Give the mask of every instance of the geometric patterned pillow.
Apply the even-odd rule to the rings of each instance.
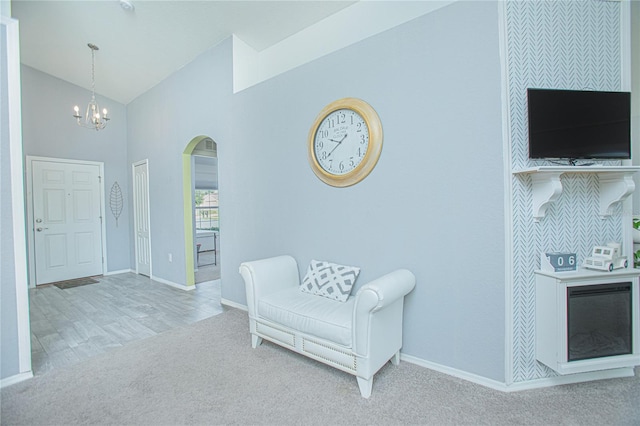
[[[361,268],[341,265],[323,261],[311,260],[305,276],[300,287],[301,291],[333,299],[342,302],[347,301]]]

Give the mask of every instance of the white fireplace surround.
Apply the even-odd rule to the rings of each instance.
[[[622,269],[611,272],[600,272],[581,269],[574,272],[562,272],[558,273],[540,270],[536,271],[536,359],[540,362],[562,375],[628,367],[640,365],[640,333],[639,282],[640,270],[632,269]],[[571,287],[607,284],[622,282],[631,282],[631,332],[632,354],[568,361],[568,340],[567,289]]]

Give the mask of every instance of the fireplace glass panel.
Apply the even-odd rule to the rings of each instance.
[[[632,317],[631,282],[626,283],[617,283],[571,287],[567,288],[568,361],[572,361],[627,354],[632,354]]]

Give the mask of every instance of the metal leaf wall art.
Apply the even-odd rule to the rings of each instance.
[[[116,220],[116,226],[118,226],[118,219],[122,211],[123,207],[123,197],[121,189],[119,185],[116,180],[111,188],[110,195],[110,207],[113,214]]]

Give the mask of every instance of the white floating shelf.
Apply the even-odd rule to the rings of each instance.
[[[602,218],[609,216],[613,205],[626,199],[635,189],[635,184],[633,180],[633,175],[640,170],[640,166],[539,166],[512,172],[516,175],[531,174],[533,193],[533,218],[537,222],[545,216],[547,208],[558,199],[562,192],[561,174],[570,173],[584,173],[597,174],[600,188],[599,211]]]

